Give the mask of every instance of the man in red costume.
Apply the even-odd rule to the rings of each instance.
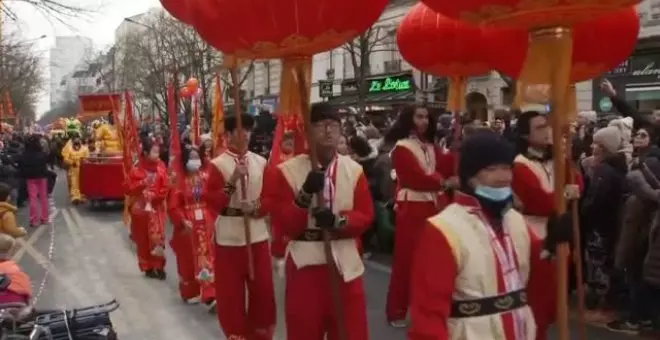
[[[552,132],[547,120],[547,116],[537,111],[526,111],[517,119],[517,149],[518,154],[514,161],[512,186],[516,199],[515,205],[524,215],[525,220],[535,233],[538,238],[544,239],[547,233],[546,228],[548,218],[556,211],[554,203],[554,173],[552,147]],[[529,302],[537,322],[537,340],[546,340],[548,327],[554,322],[556,315],[556,304],[554,294],[547,294],[555,291],[555,278],[554,263],[546,261],[540,265],[547,266],[548,277],[534,277],[542,282],[541,284],[531,283],[529,293]],[[572,184],[568,184],[565,189],[565,194],[568,199],[579,199],[581,178],[577,174]],[[571,160],[567,160],[567,170],[570,166]]]
[[[358,248],[359,237],[370,225],[374,217],[373,206],[367,180],[360,165],[348,157],[337,154],[337,146],[341,133],[341,124],[337,110],[323,102],[312,107],[311,118],[314,140],[310,141],[317,150],[320,170],[312,170],[309,154],[301,154],[280,165],[273,182],[280,190],[277,198],[278,208],[276,213],[281,220],[284,232],[290,239],[287,249],[286,266],[286,319],[288,340],[338,340],[337,317],[331,289],[333,279],[339,280],[343,321],[346,328],[346,340],[369,340],[366,310],[366,301],[362,278],[364,267]],[[336,267],[329,271],[324,251],[323,232],[331,233],[331,246]]]
[[[549,235],[545,242],[537,238],[525,222],[521,214],[512,208],[512,170],[514,149],[494,131],[476,133],[464,141],[460,148],[459,174],[462,191],[455,193],[454,202],[441,212],[426,221],[416,252],[412,275],[411,324],[408,339],[413,340],[447,340],[451,339],[470,340],[500,339],[505,340],[532,340],[535,336],[535,320],[527,303],[526,290],[530,277],[548,275],[538,263],[550,260],[542,259],[541,254],[544,249],[553,249],[556,243],[571,240],[570,217],[566,214],[549,222]]]
[[[236,117],[226,117],[225,122],[225,132],[228,143],[228,149],[211,161],[208,171],[208,177],[204,193],[207,206],[219,216],[215,224],[215,276],[216,300],[219,306],[218,311],[219,321],[228,339],[271,340],[274,331],[276,314],[268,230],[264,214],[268,202],[261,200],[264,172],[266,165],[266,159],[245,149],[254,123],[251,116],[242,114],[243,129],[238,129]],[[254,278],[249,278],[248,246],[251,250]],[[245,236],[245,218],[248,219],[251,237],[249,245]]]
[[[391,154],[393,167],[398,183],[396,195],[396,227],[394,256],[386,309],[387,319],[391,326],[399,328],[407,325],[405,320],[408,310],[410,286],[410,269],[412,265],[412,254],[418,243],[424,221],[439,211],[438,200],[439,194],[445,187],[447,178],[453,174],[453,163],[451,155],[443,152],[441,148],[433,144],[436,132],[436,118],[425,108],[412,105],[403,109],[396,122],[385,137],[385,143],[396,144]]]

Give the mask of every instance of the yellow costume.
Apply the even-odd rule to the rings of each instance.
[[[117,131],[115,127],[109,124],[102,124],[96,129],[95,133],[97,142],[100,143],[99,147],[100,152],[104,154],[117,155],[122,153],[122,149],[119,137]]]
[[[68,171],[69,195],[72,202],[80,202],[84,200],[84,198],[81,193],[79,184],[80,176],[80,169],[82,160],[88,156],[89,152],[87,146],[81,146],[78,150],[74,149],[70,142],[66,144],[71,148],[65,153],[63,149],[64,162],[68,165]]]

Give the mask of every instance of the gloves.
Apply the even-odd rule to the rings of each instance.
[[[312,211],[312,215],[316,222],[316,227],[327,230],[333,230],[337,228],[337,216],[329,209],[324,207],[322,208],[316,208]]]
[[[318,171],[310,171],[307,176],[303,184],[302,189],[305,193],[310,194],[315,194],[321,191],[324,187],[325,177],[325,172],[316,170]]]
[[[547,235],[545,241],[544,248],[549,252],[554,254],[557,245],[563,243],[573,243],[572,217],[570,211],[559,216],[555,215],[549,217],[547,224]]]

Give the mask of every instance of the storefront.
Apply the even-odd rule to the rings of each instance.
[[[652,110],[660,108],[660,49],[653,49],[638,52],[616,68],[605,75],[604,78],[608,79],[613,85],[619,97],[623,98],[634,108],[641,112],[651,112]],[[615,110],[610,99],[600,91],[600,83],[603,78],[597,78],[593,80],[593,106],[594,110],[600,113],[609,113]]]
[[[379,111],[390,110],[396,107],[410,103],[415,101],[415,86],[412,72],[404,72],[406,73],[375,76],[369,77],[366,81],[366,93],[364,99],[367,107],[365,111]],[[346,79],[341,82],[341,90],[339,96],[332,96],[332,86],[319,86],[319,96],[326,99],[329,103],[335,106],[348,108],[357,106],[359,97],[358,81],[355,79]]]

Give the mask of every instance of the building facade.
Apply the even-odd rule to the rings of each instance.
[[[93,52],[92,39],[81,36],[62,36],[56,37],[54,46],[50,51],[50,103],[51,107],[55,107],[65,99],[68,80],[68,76],[72,76],[77,66],[83,63],[91,60]]]

